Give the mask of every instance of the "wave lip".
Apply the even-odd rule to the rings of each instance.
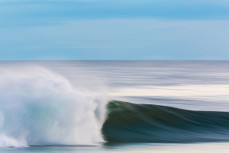
[[[229,112],[200,111],[195,111],[187,110],[164,106],[144,104],[134,104],[126,102],[118,101],[111,101],[107,106],[108,111],[107,118],[103,125],[102,130],[103,135],[105,140],[112,143],[135,142],[142,142],[165,143],[178,143],[201,142],[226,141],[229,141]]]

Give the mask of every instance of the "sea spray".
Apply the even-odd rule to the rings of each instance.
[[[0,75],[0,147],[18,147],[30,145],[83,145],[96,144],[103,141],[101,134],[101,129],[105,114],[104,113],[105,99],[105,95],[101,95],[99,91],[92,93],[89,89],[88,92],[85,88],[81,90],[81,86],[77,87],[77,84],[73,86],[69,80],[59,74],[38,66],[25,66],[27,67],[0,69]]]

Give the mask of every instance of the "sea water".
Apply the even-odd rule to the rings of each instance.
[[[107,112],[106,107],[107,102],[111,100],[118,100],[138,104],[151,104],[195,111],[204,111],[229,112],[229,62],[225,61],[20,61],[0,62],[0,105],[0,152],[58,152],[62,153],[75,152],[155,152],[159,153],[170,152],[211,152],[229,152],[228,141],[207,142],[161,143],[140,142],[142,143],[129,143],[107,144],[103,137],[101,130],[103,124],[106,119]],[[223,135],[229,137],[228,132]]]

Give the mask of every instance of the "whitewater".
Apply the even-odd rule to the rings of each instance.
[[[33,145],[93,145],[103,141],[100,130],[104,119],[105,107],[104,109],[105,101],[105,95],[100,95],[99,91],[93,93],[82,88],[73,86],[66,78],[45,68],[37,66],[24,66],[26,67],[10,68],[6,69],[2,68],[0,71],[0,128],[0,147],[23,147]]]

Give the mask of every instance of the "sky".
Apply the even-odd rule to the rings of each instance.
[[[0,0],[0,60],[229,60],[229,0],[141,0]]]

